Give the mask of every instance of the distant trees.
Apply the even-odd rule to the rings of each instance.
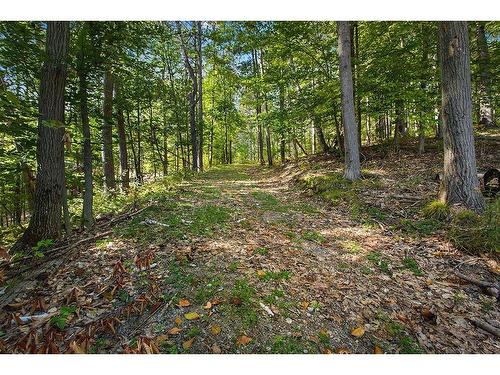
[[[65,102],[65,90],[67,70],[66,60],[69,46],[69,22],[47,22],[46,43],[46,55],[42,70],[40,89],[37,149],[37,165],[36,186],[33,205],[33,210],[28,226],[23,235],[13,248],[20,249],[32,246],[42,239],[56,239],[60,236],[63,192],[65,188],[64,167],[64,148],[65,128],[64,124]]]
[[[53,222],[61,221],[60,210],[66,186],[68,193],[67,221],[90,229],[104,208],[94,203],[105,201],[107,192],[126,192],[134,185],[169,174],[236,162],[255,162],[263,165],[296,161],[303,156],[321,153],[346,157],[346,179],[360,178],[360,145],[383,144],[394,151],[407,146],[409,139],[416,153],[431,152],[432,147],[425,147],[429,138],[445,136],[446,158],[445,201],[463,203],[480,211],[482,206],[474,175],[472,124],[493,125],[500,103],[497,77],[500,73],[500,23],[479,22],[468,25],[475,35],[471,40],[472,108],[468,108],[470,83],[455,78],[470,75],[465,62],[457,63],[446,54],[444,62],[439,57],[444,47],[438,45],[437,22],[338,22],[338,33],[335,22],[71,22],[71,42],[65,60],[69,66],[64,92],[66,99],[62,115],[60,98],[62,71],[52,67],[56,60],[47,60],[42,76],[39,68],[47,56],[49,31],[52,45],[54,37],[54,23],[34,22],[0,22],[0,228],[32,221],[25,237],[55,237],[61,229]],[[40,199],[55,201],[54,211],[48,214],[50,230],[40,229],[43,234],[33,234],[46,208]],[[62,136],[72,147],[66,151],[52,140]],[[38,101],[51,110],[38,118]],[[49,199],[42,198],[45,186],[52,186]],[[35,171],[38,167],[40,175],[35,182]],[[65,178],[57,174],[66,168]],[[46,103],[50,100],[57,104],[57,108]]]
[[[351,44],[350,27],[348,21],[337,21],[338,43],[338,50],[340,65],[340,75],[342,99],[342,110],[344,130],[345,166],[345,171],[344,175],[347,180],[356,180],[361,177],[359,153],[358,132],[358,127],[355,120],[352,73],[351,64]]]
[[[442,108],[443,126],[444,156],[444,166],[443,189],[441,193],[441,199],[447,203],[453,204],[458,203],[468,208],[480,212],[486,207],[479,188],[477,173],[475,150],[472,123],[472,107],[469,41],[467,22],[451,21],[453,22],[439,22],[439,47],[441,67]]]

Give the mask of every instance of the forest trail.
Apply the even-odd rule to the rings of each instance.
[[[23,300],[27,304],[33,294],[42,297],[50,316],[63,317],[62,333],[52,338],[61,351],[103,352],[224,353],[339,353],[499,352],[498,341],[473,328],[465,317],[472,311],[488,304],[474,301],[463,292],[464,286],[450,281],[452,269],[446,257],[438,254],[446,252],[445,246],[434,239],[407,240],[386,230],[384,225],[363,225],[339,209],[305,193],[295,180],[302,172],[299,168],[269,169],[246,165],[218,167],[173,186],[163,183],[152,184],[148,196],[154,204],[129,221],[116,224],[111,235],[81,248],[73,260],[35,287]],[[5,334],[10,345],[24,343],[29,332],[26,327],[14,327]],[[409,266],[403,262],[406,258],[417,259],[417,265]],[[489,313],[498,315],[498,310],[493,304]],[[430,259],[423,272],[417,267]]]

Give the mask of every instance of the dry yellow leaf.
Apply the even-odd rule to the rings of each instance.
[[[265,276],[266,274],[266,272],[262,270],[258,270],[257,273],[258,277],[261,278]]]
[[[175,319],[175,323],[176,325],[180,325],[182,322],[182,320],[178,315]]]
[[[190,349],[192,345],[195,338],[195,337],[192,338],[184,342],[183,343],[183,348],[186,350]]]
[[[246,345],[253,340],[249,337],[245,335],[242,335],[239,339],[238,337],[237,343],[236,341],[237,346]]]
[[[191,313],[187,313],[184,315],[185,319],[190,320],[195,320],[200,318],[200,315],[196,312],[189,312]]]
[[[211,328],[211,332],[213,335],[217,335],[220,334],[221,330],[221,327],[218,325],[213,325]]]
[[[351,331],[351,334],[356,337],[360,337],[364,335],[365,331],[366,330],[362,327],[357,327]]]
[[[190,306],[190,302],[186,299],[181,299],[178,304],[179,307],[186,307]]]
[[[204,307],[204,309],[210,309],[212,306],[212,304],[209,300]]]
[[[212,346],[212,352],[215,354],[221,354],[222,352],[220,347],[215,343]]]
[[[309,302],[305,301],[304,301],[300,303],[301,307],[305,310],[309,307]]]
[[[178,327],[175,327],[171,328],[168,332],[168,334],[173,335],[175,335],[181,332],[182,330],[182,329]]]
[[[384,354],[384,351],[379,346],[375,346],[374,349],[374,354]]]

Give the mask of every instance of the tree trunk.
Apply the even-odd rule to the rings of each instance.
[[[104,91],[103,114],[103,125],[102,129],[103,147],[102,156],[106,191],[113,191],[116,187],[114,165],[112,129],[113,90],[113,79],[111,71],[107,69],[104,76]]]
[[[461,204],[468,208],[479,212],[483,211],[485,204],[480,191],[477,175],[475,151],[472,124],[472,107],[470,69],[469,42],[467,22],[452,21],[439,23],[439,37],[441,68],[442,105],[444,152],[444,165],[443,184],[440,198],[450,204]]]
[[[490,62],[487,41],[485,33],[485,22],[478,22],[476,33],[479,56],[478,60],[479,70],[479,112],[480,116],[479,123],[487,127],[495,126],[493,114],[491,94],[490,85],[491,87],[491,81],[489,67]]]
[[[85,23],[78,38],[80,38],[78,71],[79,83],[80,116],[81,120],[83,137],[83,161],[84,179],[83,214],[83,224],[84,228],[89,229],[94,226],[93,207],[93,176],[91,135],[90,128],[88,110],[88,90],[86,60],[85,49],[87,36]]]
[[[202,43],[202,25],[201,21],[197,21],[197,30],[198,60],[198,123],[198,132],[199,144],[198,148],[199,156],[199,170],[203,171],[203,131],[204,126],[203,117],[203,98],[202,91],[203,74]]]
[[[42,69],[40,89],[38,130],[37,147],[37,178],[32,215],[28,227],[22,236],[13,247],[13,252],[35,245],[40,239],[57,239],[60,235],[62,202],[64,183],[64,147],[63,138],[65,133],[64,124],[65,96],[65,87],[67,71],[66,63],[69,41],[69,22],[47,22],[46,43],[46,58]]]
[[[123,99],[121,91],[121,84],[117,78],[115,81],[115,90],[117,109],[117,129],[119,148],[120,173],[121,185],[123,191],[128,190],[130,185],[130,175],[128,163],[128,155],[126,135],[125,126],[125,122],[123,110]]]
[[[321,126],[319,122],[318,116],[314,116],[313,118],[314,128],[319,141],[320,146],[322,153],[329,153],[329,147],[327,143]]]
[[[353,88],[351,64],[351,45],[349,23],[348,21],[337,21],[338,37],[338,48],[340,68],[340,74],[342,98],[342,110],[344,126],[345,171],[344,175],[347,180],[356,180],[361,177],[360,168],[358,133],[358,128],[355,119],[354,111]]]

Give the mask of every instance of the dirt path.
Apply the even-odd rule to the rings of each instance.
[[[499,320],[498,305],[480,294],[474,287],[463,285],[450,278],[452,267],[448,257],[438,255],[446,252],[446,245],[433,238],[407,239],[387,231],[383,225],[363,225],[323,201],[305,195],[293,182],[293,176],[249,166],[233,166],[214,169],[182,184],[167,194],[161,184],[150,192],[156,204],[129,222],[117,225],[112,236],[82,250],[76,259],[49,279],[42,295],[47,296],[49,306],[76,306],[80,315],[69,320],[59,344],[74,351],[98,352],[229,353],[371,353],[378,351],[389,353],[461,352],[500,353],[500,344],[491,336],[473,327],[467,318],[481,316]],[[78,297],[67,299],[74,287],[79,287]],[[10,343],[21,339],[9,330]]]

